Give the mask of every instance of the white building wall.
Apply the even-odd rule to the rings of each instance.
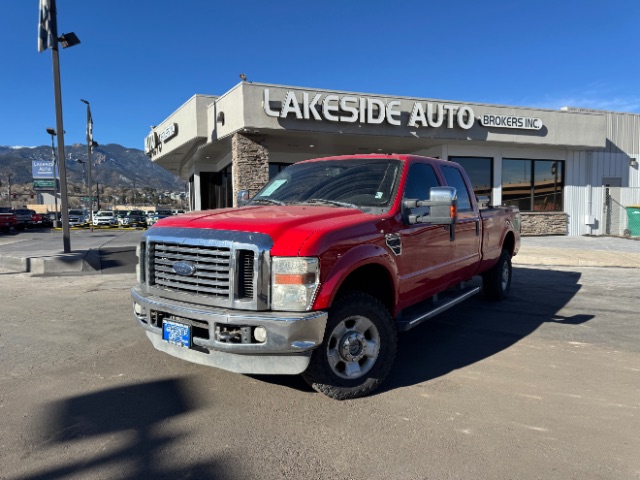
[[[612,207],[610,220],[611,234],[621,235],[627,224],[626,207],[630,205],[640,205],[640,169],[631,165],[631,159],[640,160],[640,115],[610,112],[606,112],[607,126],[607,145],[603,149],[592,151],[570,151],[567,157],[565,185],[565,210],[569,215],[568,235],[605,235],[607,222],[605,205],[606,187],[605,183],[610,181],[613,186],[618,178],[620,187],[611,187]],[[590,225],[589,220],[594,220]]]

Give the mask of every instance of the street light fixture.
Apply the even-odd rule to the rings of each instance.
[[[62,46],[63,49],[77,45],[81,43],[79,39],[74,32],[68,32],[70,33],[62,34],[59,38],[58,36],[58,40]]]

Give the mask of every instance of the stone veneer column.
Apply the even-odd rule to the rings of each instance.
[[[237,192],[245,189],[249,191],[249,197],[253,196],[269,181],[269,153],[265,143],[265,136],[257,134],[235,133],[232,138],[232,165],[233,187],[233,207],[237,206]]]

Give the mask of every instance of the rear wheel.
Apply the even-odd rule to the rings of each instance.
[[[337,400],[351,399],[365,396],[374,390],[384,381],[392,366],[396,351],[397,336],[394,323],[388,311],[380,301],[369,295],[358,292],[347,295],[338,301],[330,311],[323,342],[313,353],[309,367],[303,374],[303,378],[317,391]]]
[[[501,300],[507,297],[510,290],[512,275],[511,253],[507,250],[503,250],[499,260],[497,264],[483,275],[483,290],[486,297],[492,300]]]

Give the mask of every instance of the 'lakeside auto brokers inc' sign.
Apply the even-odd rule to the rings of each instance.
[[[394,126],[402,126],[400,104],[399,99],[386,102],[376,98],[329,94],[302,92],[301,100],[292,90],[287,92],[279,110],[272,108],[269,88],[263,91],[263,105],[266,115],[273,117],[286,118],[290,115],[294,115],[296,119],[350,123],[377,124],[387,123]],[[439,127],[469,129],[474,125],[475,117],[473,110],[470,106],[425,102],[414,102],[407,124],[410,127]],[[531,129],[538,130],[542,128],[542,120],[535,118],[495,115],[481,115],[480,120],[481,126],[520,129]]]

